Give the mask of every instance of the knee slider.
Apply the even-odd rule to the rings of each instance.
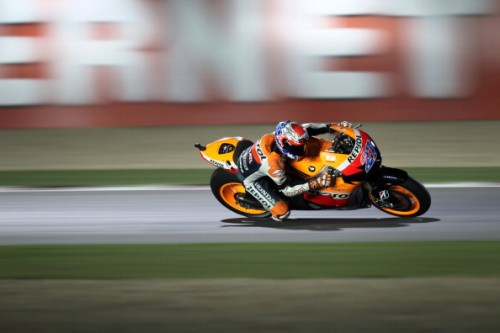
[[[287,218],[290,214],[290,212],[288,206],[285,202],[281,200],[276,205],[271,208],[270,212],[272,215],[272,219],[278,221],[282,221]]]

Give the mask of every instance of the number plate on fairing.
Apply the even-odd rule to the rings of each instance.
[[[365,172],[368,173],[371,169],[375,163],[378,157],[377,151],[374,142],[370,140],[368,140],[362,155],[361,158],[361,164],[365,166]]]

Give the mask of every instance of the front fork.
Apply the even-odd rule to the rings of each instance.
[[[393,204],[391,201],[391,196],[387,186],[393,185],[397,185],[402,183],[409,179],[409,174],[405,171],[400,169],[381,166],[374,174],[370,176],[369,181],[365,184],[365,188],[372,202],[376,204],[377,206],[385,208],[393,208]]]

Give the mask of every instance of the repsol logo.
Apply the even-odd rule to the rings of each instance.
[[[256,146],[256,149],[257,153],[261,159],[262,160],[266,159],[266,156],[262,150],[260,145],[260,141]]]
[[[349,157],[348,158],[348,162],[351,163],[358,157],[362,149],[362,139],[360,135],[358,135],[356,136],[355,145]]]

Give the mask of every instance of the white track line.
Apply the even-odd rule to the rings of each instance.
[[[480,182],[458,182],[456,183],[443,183],[425,184],[423,185],[427,188],[496,188],[500,187],[500,183]]]

